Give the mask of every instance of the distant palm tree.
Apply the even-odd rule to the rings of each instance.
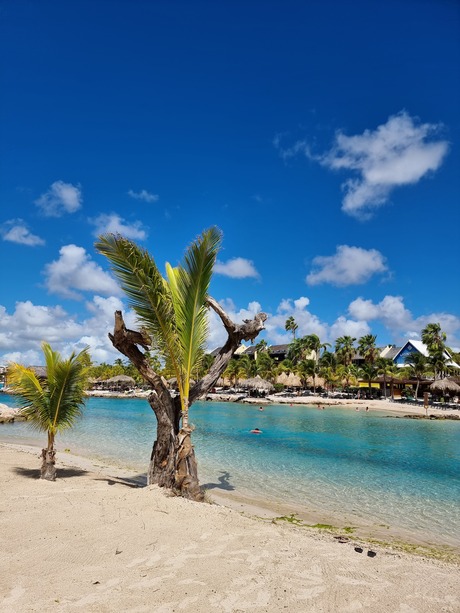
[[[360,353],[363,357],[365,361],[370,364],[373,364],[376,360],[378,356],[378,350],[376,347],[376,336],[371,334],[367,334],[359,339],[358,345],[358,349]]]
[[[361,366],[360,372],[360,376],[368,382],[369,392],[372,396],[372,387],[371,383],[377,377],[378,369],[371,363],[366,363]]]
[[[422,330],[421,335],[422,342],[426,345],[429,353],[435,353],[439,352],[443,353],[445,351],[446,333],[443,332],[439,323],[430,323]]]
[[[384,393],[384,397],[387,398],[387,385],[386,387],[387,380],[387,376],[390,375],[390,378],[393,372],[393,363],[391,359],[385,358],[377,358],[375,365],[377,369],[377,374],[383,376]]]
[[[355,353],[354,343],[357,339],[353,337],[349,336],[342,336],[337,338],[335,344],[335,351],[337,355],[339,362],[347,366],[347,365],[351,364]]]
[[[318,364],[320,357],[320,351],[332,346],[328,343],[322,343],[319,337],[315,334],[312,334],[304,337],[305,341],[305,345],[308,350],[314,352],[316,357],[316,361]]]
[[[261,377],[267,380],[272,382],[275,380],[277,373],[277,365],[274,359],[272,359],[268,353],[262,352],[258,355],[256,360],[257,372]]]
[[[44,342],[42,346],[46,367],[46,379],[42,380],[38,379],[33,370],[17,363],[12,364],[8,370],[8,376],[9,386],[18,397],[22,412],[34,428],[43,432],[47,432],[48,442],[46,449],[42,449],[42,456],[41,478],[52,481],[56,479],[55,457],[56,451],[54,447],[55,437],[57,433],[72,427],[77,419],[81,415],[85,400],[85,392],[87,381],[87,364],[88,348],[83,349],[79,354],[72,353],[68,359],[63,359],[59,353],[52,350],[49,344]]]
[[[345,389],[349,389],[351,384],[356,385],[358,382],[358,376],[359,370],[357,366],[353,364],[347,365],[342,364],[337,367],[337,374],[341,381],[345,383]]]
[[[429,360],[423,355],[417,352],[413,352],[406,356],[404,360],[406,367],[407,373],[410,378],[415,378],[417,381],[415,394],[415,398],[419,397],[418,396],[418,392],[421,379],[425,378],[428,374],[430,370]]]
[[[238,380],[240,369],[239,360],[235,358],[230,359],[224,372],[223,371],[223,376],[229,380],[231,385],[235,386]]]
[[[308,379],[311,378],[313,383],[313,388],[314,394],[316,391],[316,378],[320,370],[318,365],[315,360],[311,359],[302,360],[296,365],[295,372],[300,379],[303,387],[307,387]]]
[[[293,339],[295,342],[296,336],[296,331],[298,328],[298,326],[293,316],[291,316],[286,320],[285,325],[285,330],[287,331],[291,331],[293,334]]]

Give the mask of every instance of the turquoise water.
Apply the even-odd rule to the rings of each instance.
[[[439,542],[460,545],[460,422],[396,419],[384,415],[333,408],[322,410],[302,406],[270,405],[260,412],[257,406],[233,403],[200,402],[193,405],[190,418],[196,429],[193,436],[198,459],[201,482],[212,488],[221,488],[303,507],[315,511],[359,518],[368,523],[383,524]],[[84,416],[74,430],[59,438],[59,448],[69,447],[72,452],[85,454],[145,472],[155,434],[155,418],[146,400],[90,398]],[[0,437],[11,442],[29,440],[40,445],[45,438],[24,422],[1,426]],[[2,395],[0,401],[14,406],[14,398]],[[259,436],[249,433],[254,426],[263,430]]]

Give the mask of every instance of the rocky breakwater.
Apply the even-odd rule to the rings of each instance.
[[[10,423],[14,423],[16,421],[24,421],[27,419],[23,416],[22,416],[19,409],[16,409],[0,403],[0,424]]]

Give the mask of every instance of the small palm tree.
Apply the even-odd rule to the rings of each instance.
[[[18,395],[23,414],[27,417],[33,427],[42,432],[47,432],[48,442],[46,449],[42,449],[42,456],[41,478],[52,481],[56,479],[55,457],[56,451],[54,447],[55,437],[57,433],[72,427],[77,419],[81,415],[85,400],[85,392],[87,380],[87,365],[88,348],[83,349],[79,354],[72,353],[68,359],[63,359],[57,351],[53,351],[50,345],[44,342],[42,348],[44,354],[46,367],[46,380],[39,380],[33,370],[17,363],[10,364],[8,371],[8,382],[14,393]]]

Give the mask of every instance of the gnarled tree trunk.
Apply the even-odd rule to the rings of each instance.
[[[164,381],[152,368],[139,346],[147,350],[150,345],[150,340],[145,333],[129,330],[125,326],[121,311],[116,311],[114,331],[109,337],[113,345],[130,360],[144,379],[153,389],[148,400],[157,420],[157,432],[152,451],[148,472],[148,483],[167,488],[185,497],[199,501],[203,500],[203,493],[199,485],[197,463],[191,439],[192,428],[186,424],[181,427],[182,413],[179,397],[172,396]],[[235,324],[214,299],[208,297],[208,304],[219,316],[228,334],[228,339],[217,355],[209,372],[190,389],[189,406],[198,398],[207,393],[214,385],[226,367],[230,359],[243,340],[253,341],[263,328],[267,316],[263,313],[257,314],[253,320],[246,320],[241,324]]]

